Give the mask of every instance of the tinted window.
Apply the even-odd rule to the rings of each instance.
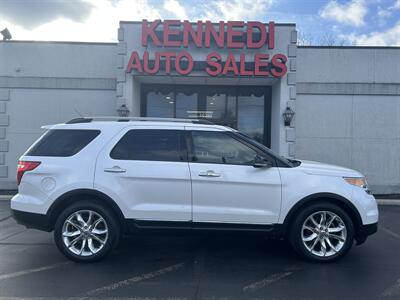
[[[62,157],[66,157],[71,156],[76,154],[89,144],[92,140],[100,134],[100,130],[81,130],[59,129],[47,131],[40,139],[25,155],[30,156],[43,156]]]
[[[171,161],[186,161],[186,150],[183,132],[179,130],[130,130],[124,135],[111,152],[110,156],[114,159],[123,160]]]
[[[244,165],[248,165],[252,164],[257,154],[257,152],[246,145],[225,133],[221,132],[192,131],[193,149],[193,156],[192,161],[203,163],[235,164]]]

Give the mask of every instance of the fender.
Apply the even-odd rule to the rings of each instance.
[[[360,215],[358,211],[354,205],[350,201],[344,197],[333,193],[315,193],[305,197],[299,201],[290,209],[285,218],[282,227],[282,234],[286,234],[287,230],[288,229],[293,218],[299,209],[304,206],[317,201],[323,200],[330,201],[338,205],[347,212],[354,223],[356,234],[357,235],[362,225],[362,220]]]
[[[51,228],[53,228],[57,217],[62,209],[68,204],[65,200],[71,197],[72,201],[68,203],[71,203],[77,201],[77,197],[81,198],[82,197],[92,197],[98,199],[102,201],[113,210],[124,230],[125,223],[124,220],[125,220],[124,216],[122,212],[114,200],[107,195],[97,190],[91,189],[77,189],[75,190],[69,191],[62,195],[57,198],[53,203],[48,210],[46,214],[49,220],[49,224]]]

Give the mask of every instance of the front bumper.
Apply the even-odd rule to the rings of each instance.
[[[44,214],[42,214],[27,212],[13,209],[11,210],[13,218],[17,221],[17,223],[25,226],[28,228],[32,228],[50,232],[52,230],[50,225],[50,221],[48,216]]]
[[[378,228],[378,223],[373,223],[371,224],[363,225],[359,227],[357,232],[356,239],[357,245],[361,245],[362,244],[366,241],[367,237],[377,232]]]

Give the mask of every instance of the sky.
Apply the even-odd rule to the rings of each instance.
[[[300,44],[327,45],[400,46],[400,0],[0,0],[0,30],[7,27],[15,40],[85,41],[90,42],[117,42],[117,29],[121,20],[130,21],[165,19],[226,21],[230,20],[257,21],[274,21],[278,23],[296,23]]]

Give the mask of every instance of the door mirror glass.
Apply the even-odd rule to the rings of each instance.
[[[258,155],[256,155],[254,159],[253,166],[255,168],[268,168],[272,166],[272,164],[264,158]]]

